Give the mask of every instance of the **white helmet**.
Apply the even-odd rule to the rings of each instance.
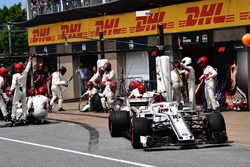
[[[183,64],[186,66],[190,65],[192,63],[192,59],[189,57],[184,57],[181,62]]]

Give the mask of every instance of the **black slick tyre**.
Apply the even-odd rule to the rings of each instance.
[[[142,148],[142,145],[140,141],[140,136],[145,136],[149,134],[149,123],[147,119],[146,118],[136,117],[132,119],[131,130],[130,129],[131,135],[131,143],[133,148],[136,149]]]
[[[226,131],[226,127],[224,118],[221,113],[217,112],[216,112],[208,115],[208,130],[209,138],[215,143],[223,143],[227,142],[228,138],[227,137]]]
[[[130,126],[130,123],[129,112],[121,110],[112,110],[109,115],[109,121],[108,119],[109,129],[110,135],[113,137],[118,137],[120,136],[122,131],[128,131]]]

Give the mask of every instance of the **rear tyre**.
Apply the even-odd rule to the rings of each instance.
[[[140,141],[140,136],[145,136],[149,134],[149,131],[150,129],[148,120],[146,118],[136,117],[132,119],[131,130],[130,129],[131,133],[131,143],[134,149],[137,149],[142,148],[142,145]]]
[[[223,143],[227,142],[228,138],[226,132],[226,128],[225,121],[221,113],[217,112],[216,112],[208,115],[208,135],[211,140],[215,143]]]
[[[112,110],[109,115],[109,121],[108,119],[109,129],[110,135],[113,137],[117,137],[121,136],[121,132],[124,131],[128,131],[130,126],[130,121],[129,112],[120,110]]]

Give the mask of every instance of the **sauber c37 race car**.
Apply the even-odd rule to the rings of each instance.
[[[112,137],[117,137],[125,133],[129,134],[133,148],[146,148],[176,145],[204,144],[209,143],[217,144],[218,143],[227,143],[227,138],[225,122],[223,116],[219,112],[215,112],[208,114],[202,114],[198,111],[190,110],[178,110],[178,106],[176,102],[164,102],[150,103],[148,99],[140,98],[126,100],[128,105],[120,110],[111,111],[109,117],[109,130]]]

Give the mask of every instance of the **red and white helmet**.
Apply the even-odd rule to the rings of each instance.
[[[29,95],[27,96],[35,96],[35,89],[33,88],[31,88],[29,89],[27,94]]]
[[[116,82],[112,82],[111,81],[110,86],[111,91],[115,91],[117,88],[117,83]]]
[[[197,62],[198,65],[203,68],[207,66],[208,64],[208,58],[204,56],[203,56],[199,58]]]
[[[110,62],[106,62],[103,67],[105,71],[110,72],[111,70],[111,63]]]
[[[142,83],[138,88],[139,92],[142,94],[146,92],[146,88]]]
[[[131,92],[134,88],[135,90],[135,82],[133,81],[132,80],[129,84],[129,89]]]
[[[14,69],[16,73],[22,73],[23,71],[23,64],[22,63],[19,63],[15,64],[15,65]]]
[[[8,86],[5,88],[5,92],[8,97],[12,96],[11,95],[11,90],[10,92],[11,87],[9,86]]]
[[[106,81],[102,81],[102,83],[101,81],[99,85],[100,89],[104,90],[106,86]]]
[[[103,75],[105,71],[103,66],[100,66],[98,69],[99,74],[102,76]]]
[[[37,90],[39,95],[45,95],[46,93],[46,89],[43,87],[39,87],[38,90]]]
[[[140,81],[136,81],[134,82],[135,88],[137,88],[141,85]]]
[[[0,76],[6,76],[4,75],[8,72],[7,68],[3,67],[1,67],[0,70]]]
[[[88,81],[87,83],[87,87],[90,89],[92,89],[94,85],[92,81]]]

